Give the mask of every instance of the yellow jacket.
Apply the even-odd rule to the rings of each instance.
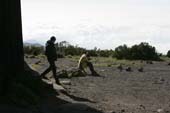
[[[80,67],[81,64],[83,68],[86,68],[87,66],[87,62],[89,61],[86,55],[87,54],[83,54],[80,58],[78,63],[78,67]]]

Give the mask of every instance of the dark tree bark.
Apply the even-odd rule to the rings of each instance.
[[[11,78],[15,78],[17,75],[21,75],[24,71],[24,61],[23,48],[22,33],[21,14],[21,5],[20,0],[1,0],[0,3],[0,25],[1,31],[0,38],[1,42],[0,51],[0,92],[1,94],[5,92],[5,91],[8,87],[6,86],[9,86]]]

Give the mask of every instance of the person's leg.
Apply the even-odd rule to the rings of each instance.
[[[81,70],[85,75],[86,73],[82,65],[83,64],[80,64],[79,68],[80,72]]]
[[[51,64],[41,75],[42,78],[45,78],[45,75],[51,71]]]
[[[53,61],[47,58],[49,65],[49,66],[41,75],[41,77],[46,78],[45,75],[49,73],[52,69],[53,65],[52,67],[53,63],[52,64]]]
[[[92,73],[96,72],[94,70],[93,64],[91,62],[87,62],[87,65]]]
[[[92,75],[99,76],[95,70],[94,71],[94,67],[92,63],[91,62],[87,62],[87,66],[88,66],[90,70]]]
[[[55,61],[50,61],[50,65],[53,73],[53,77],[54,77],[56,83],[60,85],[62,84],[59,82],[59,78],[56,74],[56,68]]]

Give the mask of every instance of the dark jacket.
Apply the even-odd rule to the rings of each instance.
[[[53,60],[53,61],[57,60],[57,56],[56,49],[54,43],[50,40],[48,40],[46,44],[45,53],[46,57],[47,55],[48,60]]]

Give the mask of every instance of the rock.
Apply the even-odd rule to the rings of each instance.
[[[31,55],[30,58],[37,58],[33,55]]]
[[[66,91],[66,90],[63,86],[56,84],[53,83],[53,88],[58,91]]]
[[[125,69],[127,72],[131,72],[132,71],[131,67],[128,67]]]
[[[62,70],[62,71],[57,72],[57,76],[60,78],[70,78],[67,71],[66,70]]]
[[[38,61],[34,63],[37,65],[41,63],[41,60]]]
[[[170,63],[167,64],[170,66]]]
[[[146,61],[147,64],[153,64],[153,62],[151,61]]]
[[[82,77],[86,76],[83,72],[78,69],[74,70],[73,69],[70,73],[70,76],[73,77]]]
[[[71,81],[69,80],[61,80],[60,83],[66,85],[71,85]]]
[[[145,109],[145,106],[144,105],[140,105],[140,109],[141,108]]]
[[[121,113],[124,113],[126,111],[123,109],[122,108]]]
[[[141,67],[137,70],[140,72],[143,72],[143,67]]]
[[[29,58],[29,56],[27,55],[25,55],[25,58]]]
[[[157,112],[159,113],[163,113],[164,110],[162,109],[158,109]]]
[[[170,111],[165,111],[165,113],[170,113]]]
[[[123,68],[121,64],[118,66],[117,65],[117,70],[118,68],[121,72],[123,69]]]
[[[166,80],[164,78],[160,77],[160,80],[158,81],[163,82]]]
[[[68,70],[62,70],[58,72],[57,71],[57,75],[60,77],[58,78],[65,78],[78,77],[82,77],[86,76],[83,72],[76,68],[72,68]]]

